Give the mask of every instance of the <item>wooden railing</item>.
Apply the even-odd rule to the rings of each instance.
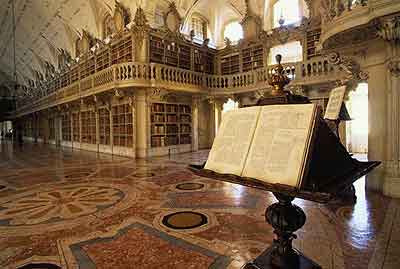
[[[229,93],[243,91],[249,91],[268,87],[266,78],[275,72],[275,65],[239,74],[225,75],[210,75],[177,68],[161,64],[151,63],[140,63],[130,62],[128,63],[116,64],[56,91],[47,88],[47,95],[39,97],[35,100],[32,100],[22,107],[18,108],[17,115],[26,111],[32,112],[40,110],[46,107],[81,98],[86,96],[121,87],[160,87],[173,90],[200,92],[214,91],[219,93],[224,92]],[[301,84],[338,79],[342,75],[339,69],[321,58],[316,58],[315,60],[293,63],[283,63],[284,71],[292,81],[293,84]]]

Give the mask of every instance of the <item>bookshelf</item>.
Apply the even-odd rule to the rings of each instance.
[[[230,54],[221,56],[220,65],[221,63],[221,74],[223,75],[227,75],[237,73],[240,71],[240,64],[239,57],[239,53],[234,53]]]
[[[194,49],[194,57],[193,62],[194,60],[194,65],[193,70],[196,72],[204,72],[209,74],[213,74],[214,72],[214,67],[215,53],[209,52],[208,50]]]
[[[96,57],[96,72],[100,71],[109,67],[110,65],[110,53],[108,48],[101,51],[99,52]]]
[[[71,70],[71,83],[75,82],[79,80],[79,66],[75,65],[77,66],[72,67]]]
[[[55,140],[55,119],[53,118],[49,118],[48,122],[49,126],[49,140]]]
[[[132,53],[133,44],[132,43],[132,39],[130,35],[128,35],[117,42],[111,45],[111,54],[112,64],[124,63],[125,62],[130,62],[133,60]]]
[[[39,118],[38,127],[38,138],[44,139],[45,134],[44,119]]]
[[[187,104],[171,103],[163,103],[152,103],[150,115],[151,123],[150,133],[151,139],[151,147],[164,147],[183,144],[191,144],[191,122],[192,118],[191,111],[191,106]]]
[[[95,112],[93,111],[84,111],[82,112],[81,113],[81,126],[82,132],[81,130],[82,135],[81,140],[82,143],[92,144],[96,144],[96,121]]]
[[[185,69],[190,70],[191,68],[191,47],[186,45],[181,44],[178,49],[179,67]]]
[[[211,49],[194,44],[184,40],[168,40],[156,35],[150,35],[150,44],[149,48],[150,62],[159,63],[184,69],[213,74],[214,72],[214,60],[216,51]]]
[[[72,116],[73,140],[75,142],[80,142],[80,127],[79,112],[77,113],[73,113]]]
[[[100,139],[99,144],[106,145],[110,145],[110,115],[109,111],[105,108],[101,108],[98,110],[99,116],[99,137]]]
[[[264,52],[262,44],[257,44],[243,49],[241,54],[242,60],[242,71],[245,72],[255,69],[262,68],[263,66],[264,61],[263,60],[263,56]]]
[[[167,65],[178,67],[178,46],[175,42],[165,41],[164,42],[165,46],[164,47],[164,63]]]
[[[151,35],[150,38],[150,62],[160,63],[164,63],[164,47],[163,40],[159,37]]]
[[[315,49],[317,49],[317,45],[320,39],[321,31],[321,29],[319,28],[311,31],[307,31],[306,36],[307,59],[314,57],[322,55]]]
[[[61,75],[61,88],[63,88],[69,85],[70,83],[70,74],[67,72]]]
[[[113,145],[120,147],[133,147],[133,117],[132,110],[129,104],[122,104],[112,107],[113,122],[112,124],[113,128]]]
[[[82,79],[87,77],[95,73],[95,61],[94,57],[91,57],[87,59],[80,65],[80,78]]]
[[[71,141],[71,123],[69,114],[63,114],[62,117],[62,140],[65,141]]]

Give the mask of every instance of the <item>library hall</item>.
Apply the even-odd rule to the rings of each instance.
[[[13,269],[400,269],[400,0],[0,0],[0,268]]]

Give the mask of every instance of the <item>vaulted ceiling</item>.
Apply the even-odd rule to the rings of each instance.
[[[35,79],[35,70],[44,73],[44,64],[48,62],[56,66],[59,49],[64,49],[74,56],[74,42],[82,33],[83,28],[96,38],[101,38],[101,25],[105,14],[114,15],[115,0],[15,0],[16,38],[16,60],[18,81],[23,84],[27,84],[28,79]],[[190,16],[194,11],[202,14],[209,20],[214,41],[218,41],[218,36],[225,23],[234,19],[240,19],[244,16],[246,9],[246,0],[175,0],[176,5],[180,14],[183,18]],[[0,0],[0,58],[0,85],[12,80],[13,69],[12,14],[12,0]],[[143,8],[150,23],[154,22],[156,10],[166,11],[171,1],[165,0],[118,0],[122,5],[129,10],[132,18],[138,6]],[[253,10],[261,16],[265,13],[265,4],[273,0],[248,0]]]

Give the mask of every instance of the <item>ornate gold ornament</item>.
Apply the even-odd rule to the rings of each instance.
[[[164,18],[164,23],[167,30],[174,34],[179,35],[181,26],[182,24],[182,19],[178,12],[176,7],[175,2],[171,2],[168,11],[165,13]]]
[[[122,32],[125,28],[125,26],[129,23],[130,19],[129,13],[127,9],[126,8],[122,6],[122,4],[117,1],[116,0],[115,5],[114,18],[113,16],[115,26],[117,33]]]
[[[284,89],[285,86],[290,83],[290,79],[284,74],[283,66],[281,64],[282,57],[280,54],[276,55],[276,60],[278,63],[277,67],[274,69],[274,73],[269,77],[268,78],[268,84],[272,86],[273,88],[271,95],[276,96],[283,95],[285,94]]]
[[[136,44],[139,48],[142,47],[143,43],[144,40],[150,30],[150,25],[149,27],[148,22],[143,9],[139,6],[136,11],[135,17],[134,20],[134,24],[130,30],[134,33]]]

